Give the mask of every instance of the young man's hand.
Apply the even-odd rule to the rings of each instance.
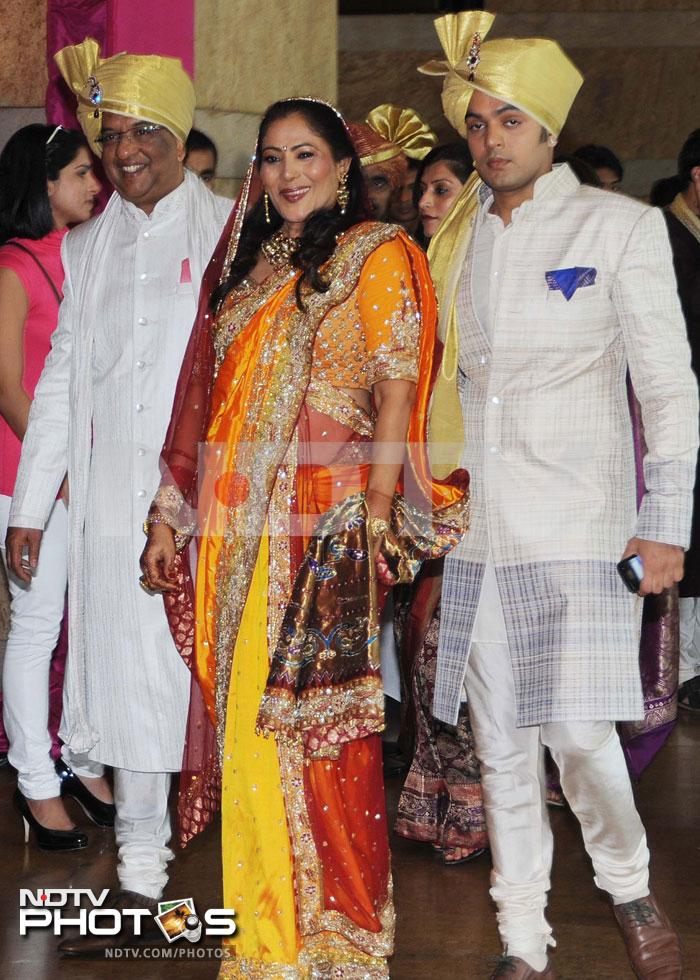
[[[684,549],[679,546],[671,545],[639,538],[631,538],[623,554],[622,560],[636,553],[642,560],[644,573],[639,592],[640,595],[660,594],[682,579],[684,568]]]

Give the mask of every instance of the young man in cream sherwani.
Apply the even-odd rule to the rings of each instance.
[[[643,716],[638,659],[642,599],[626,590],[615,569],[621,558],[637,553],[645,565],[640,594],[658,593],[680,580],[689,536],[697,445],[697,394],[662,214],[628,198],[582,186],[567,165],[552,167],[553,148],[583,78],[556,43],[542,39],[500,39],[483,43],[493,15],[470,12],[436,22],[448,61],[427,65],[428,72],[447,74],[442,96],[447,117],[468,142],[479,177],[470,181],[431,243],[431,265],[441,299],[441,329],[446,348],[431,410],[431,437],[436,460],[462,420],[461,462],[471,472],[472,528],[445,562],[434,711],[438,718],[454,724],[465,685],[481,770],[493,865],[492,887],[505,954],[492,977],[525,980],[556,977],[547,947],[554,945],[545,915],[552,857],[552,836],[546,811],[543,749],[548,746],[560,770],[565,795],[579,821],[598,886],[609,893],[637,977],[674,980],[682,975],[678,939],[649,889],[649,853],[614,722]],[[637,514],[633,441],[626,386],[628,369],[642,410],[648,452],[645,461],[646,492]]]
[[[40,555],[41,532],[66,470],[69,478],[69,607],[70,641],[62,732],[75,764],[82,757],[113,767],[121,894],[112,903],[153,908],[167,881],[170,829],[167,801],[171,775],[181,767],[191,677],[171,638],[161,598],[150,596],[139,587],[139,557],[143,544],[142,524],[159,481],[159,455],[170,415],[179,369],[195,315],[201,277],[230,210],[230,202],[214,197],[200,180],[183,170],[184,142],[194,119],[194,88],[177,59],[123,54],[101,61],[97,43],[89,39],[56,55],[61,71],[78,98],[78,116],[93,149],[101,155],[106,173],[116,190],[102,214],[69,234],[64,245],[65,295],[50,355],[38,386],[24,443],[10,518],[6,552],[15,573],[27,583]],[[64,940],[61,951],[76,955],[123,942],[124,936]],[[28,548],[29,560],[23,564],[22,548]]]

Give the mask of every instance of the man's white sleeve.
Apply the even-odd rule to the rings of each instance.
[[[644,463],[645,493],[638,516],[636,537],[685,547],[689,545],[698,440],[698,384],[690,366],[690,352],[685,324],[678,298],[671,251],[664,219],[659,209],[647,209],[636,223],[630,235],[620,265],[613,296],[623,331],[629,368],[635,393],[641,405],[647,453]]]

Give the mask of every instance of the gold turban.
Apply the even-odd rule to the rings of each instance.
[[[467,134],[465,117],[473,91],[478,90],[492,97],[515,106],[535,119],[551,133],[558,135],[563,127],[574,99],[583,81],[582,75],[556,42],[541,38],[500,38],[483,43],[495,16],[485,11],[470,11],[441,17],[435,21],[436,30],[446,56],[444,61],[433,60],[417,69],[425,74],[446,76],[442,94],[443,109],[448,120],[464,138]]]
[[[361,123],[349,123],[348,129],[350,137],[360,161],[360,165],[364,167],[398,158],[403,156],[403,150],[385,137],[381,135],[371,126]]]
[[[387,104],[383,104],[373,109],[366,118],[366,123],[381,137],[398,147],[412,160],[422,160],[439,141],[436,135],[413,109]]]
[[[101,130],[101,112],[112,112],[162,125],[184,143],[193,124],[195,101],[194,86],[179,59],[153,55],[136,55],[121,53],[109,58],[101,59],[99,43],[90,37],[81,43],[63,48],[55,56],[55,60],[65,80],[78,99],[78,119],[94,152],[101,156],[101,147],[95,141]]]

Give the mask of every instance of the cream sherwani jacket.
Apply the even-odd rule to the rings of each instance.
[[[189,673],[172,640],[160,596],[148,596],[139,586],[139,556],[146,541],[141,528],[160,478],[159,460],[180,366],[195,315],[201,277],[230,210],[231,202],[214,196],[197,178],[187,172],[184,183],[158,203],[150,216],[114,194],[103,214],[68,234],[64,243],[65,295],[49,358],[36,390],[13,499],[10,524],[42,528],[66,468],[69,476],[69,649],[61,734],[72,749],[105,764],[140,771],[175,771],[181,764],[190,685]]]
[[[668,239],[662,214],[629,198],[581,185],[567,166],[560,166],[538,180],[533,200],[525,203],[503,240],[506,251],[492,309],[490,340],[474,312],[472,272],[473,245],[492,199],[488,188],[481,187],[481,204],[455,296],[459,335],[458,380],[464,428],[463,463],[471,474],[472,506],[471,528],[445,562],[434,711],[438,718],[455,724],[485,565],[493,561],[504,614],[515,680],[519,726],[567,720],[633,719],[643,716],[638,662],[641,600],[626,591],[615,568],[631,536],[688,547],[698,437],[697,387],[677,294]],[[633,438],[625,384],[628,368],[642,409],[648,451],[645,462],[646,495],[637,514]],[[569,300],[547,280],[547,273],[577,268],[592,270]]]

